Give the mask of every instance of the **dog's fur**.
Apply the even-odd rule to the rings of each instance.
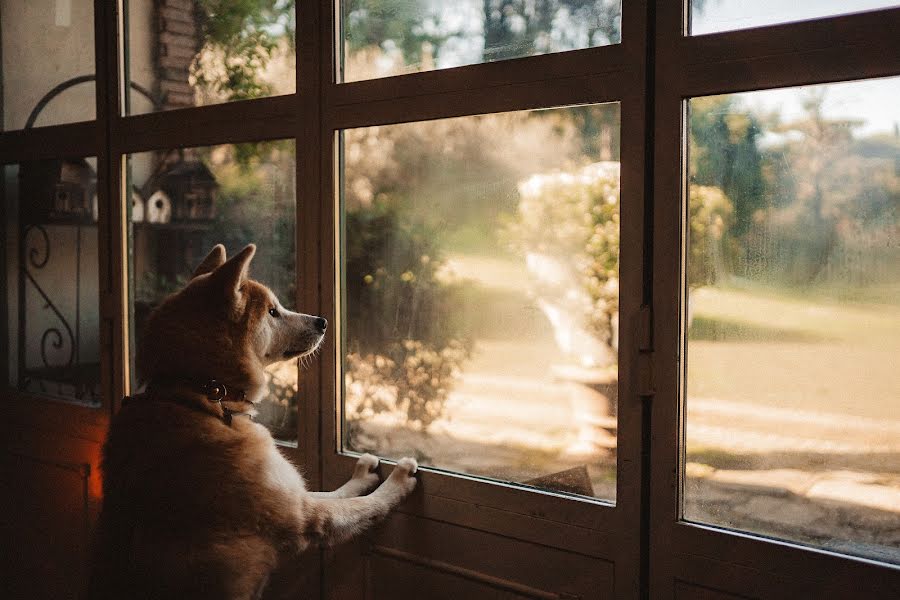
[[[324,338],[325,320],[285,310],[268,288],[246,277],[256,247],[251,245],[228,261],[220,244],[212,250],[184,289],[166,299],[152,314],[138,350],[137,362],[140,378],[149,385],[149,392],[130,401],[114,419],[103,452],[103,500],[89,592],[90,598],[258,598],[273,570],[292,561],[312,543],[337,544],[361,532],[381,519],[415,489],[416,461],[402,458],[380,487],[375,456],[360,457],[351,480],[333,493],[308,492],[299,472],[281,455],[266,427],[236,415],[228,424],[222,405],[236,412],[246,412],[265,395],[264,367],[273,362],[312,354]],[[248,402],[229,396],[221,403],[213,402],[197,386],[214,379],[245,393]]]

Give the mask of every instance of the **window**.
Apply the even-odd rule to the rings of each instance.
[[[268,0],[261,2],[235,2],[159,0],[125,0],[124,7],[128,33],[127,64],[129,92],[125,97],[125,114],[136,114],[294,93],[296,64],[295,40],[296,34],[295,4],[294,0]]]
[[[4,209],[6,220],[4,236],[6,263],[3,300],[6,314],[8,385],[22,391],[97,406],[100,400],[100,363],[101,349],[98,298],[100,292],[98,271],[98,215],[96,158],[29,161],[5,167]]]
[[[800,0],[786,4],[777,0],[762,0],[751,4],[740,0],[689,0],[690,8],[690,33],[696,35],[743,29],[769,25],[793,22],[849,13],[897,7],[897,3],[892,0],[856,0],[852,2],[829,0]]]
[[[900,283],[900,248],[892,241],[900,225],[896,202],[900,148],[895,128],[900,118],[894,99],[900,94],[900,78],[883,79],[697,98],[689,100],[687,298],[687,409],[684,519],[746,530],[895,563],[900,562],[900,546],[886,522],[895,519],[900,500],[897,454],[900,425],[895,399],[900,398],[900,381],[895,375],[900,308],[895,291]]]
[[[342,55],[342,80],[347,82],[565,51],[619,43],[621,39],[621,0],[564,1],[532,2],[520,0],[466,0],[449,3],[432,0],[341,0],[343,44]]]
[[[0,55],[3,72],[0,103],[3,131],[92,120],[96,116],[95,93],[94,14],[92,2],[65,0],[58,1],[46,0],[27,2],[4,0],[0,3]]]
[[[343,484],[361,452],[377,453],[385,465],[406,454],[420,460],[419,491],[378,529],[314,567],[322,597],[742,597],[895,597],[900,560],[896,343],[898,336],[898,125],[900,5],[886,1],[829,2],[588,0],[382,1],[45,0],[0,2],[0,212],[4,216],[1,379],[18,466],[38,462],[49,481],[65,471],[64,495],[23,487],[20,496],[40,496],[57,522],[92,522],[102,440],[122,397],[140,387],[134,356],[149,311],[183,283],[213,244],[259,246],[252,272],[294,309],[328,318],[328,333],[319,356],[269,370],[271,392],[258,417],[316,490]]]
[[[189,280],[193,270],[216,243],[223,243],[231,256],[251,242],[258,245],[251,276],[267,283],[287,308],[293,309],[296,295],[295,244],[294,234],[296,221],[295,150],[293,140],[277,140],[261,143],[233,144],[137,153],[128,156],[128,187],[131,191],[130,220],[130,286],[132,348],[136,351],[148,315],[166,296],[182,288]],[[297,430],[296,402],[298,367],[297,362],[282,362],[268,368],[269,395],[260,405],[258,419],[270,428],[277,439],[296,444]]]
[[[343,283],[343,448],[357,452],[369,451],[386,457],[417,456],[424,465],[611,500],[615,499],[618,359],[619,111],[615,103],[485,115],[345,130],[342,137],[342,262],[340,272]]]

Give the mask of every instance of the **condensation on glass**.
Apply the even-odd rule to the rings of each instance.
[[[619,105],[606,104],[495,114],[346,130],[342,134],[341,218],[343,449],[395,458],[408,455],[431,467],[607,500],[615,500],[617,430],[619,201]]]
[[[296,89],[296,53],[295,49],[296,11],[294,0],[269,0],[246,2],[212,2],[208,0],[127,0],[124,4],[127,36],[125,68],[130,87],[124,110],[126,114],[137,114],[294,93]]]
[[[699,35],[801,21],[900,6],[896,0],[796,0],[789,2],[782,0],[757,0],[751,3],[744,0],[688,0],[690,4],[690,13],[689,34]]]
[[[4,166],[1,209],[4,213],[4,291],[0,299],[4,320],[1,328],[8,358],[3,367],[5,385],[32,394],[96,406],[100,404],[100,321],[99,312],[97,171],[94,157],[26,162]]]
[[[177,149],[128,155],[129,227],[130,317],[132,349],[139,351],[141,334],[149,314],[167,295],[180,289],[189,281],[193,271],[216,243],[223,243],[230,257],[251,242],[258,246],[251,267],[251,277],[269,286],[285,307],[293,308],[295,297],[295,226],[296,222],[295,145],[291,139],[270,142]],[[276,439],[295,443],[297,434],[297,399],[298,363],[293,361],[274,364],[266,370],[270,394],[258,405],[259,415],[256,419],[269,427]],[[144,382],[133,380],[135,389]]]
[[[94,29],[93,2],[81,0],[0,0],[0,125],[4,131],[93,120],[96,114],[95,80]]]
[[[690,99],[686,338],[686,444],[683,518],[738,529],[892,563],[900,563],[900,322],[900,93],[900,78],[891,78]]]
[[[435,0],[342,0],[342,81],[354,81],[600,46],[619,43],[621,39],[621,0],[555,0],[540,2],[521,0],[465,0],[450,2]]]

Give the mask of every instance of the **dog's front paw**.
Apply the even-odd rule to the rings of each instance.
[[[400,498],[401,500],[413,492],[417,483],[415,476],[418,468],[417,460],[407,457],[399,460],[389,477],[388,482],[397,487],[400,492]]]
[[[358,481],[362,489],[360,494],[364,494],[374,489],[379,483],[380,479],[376,470],[380,461],[376,456],[367,453],[360,456],[354,468],[352,480]]]

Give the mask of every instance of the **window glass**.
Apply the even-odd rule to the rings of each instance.
[[[93,1],[80,0],[0,0],[0,122],[3,130],[9,130],[93,120],[96,114],[95,84],[94,27]]]
[[[616,446],[619,213],[619,104],[607,104],[494,114],[343,131],[342,229],[343,449],[395,458],[410,454],[427,466],[610,500],[615,498]]]
[[[21,391],[93,405],[100,403],[100,348],[96,160],[92,157],[28,162],[4,167],[2,209],[5,213],[3,251],[5,271],[3,306],[6,317],[2,328],[7,345],[6,384]]]
[[[690,101],[687,287],[687,403],[684,519],[739,529],[900,564],[900,378],[896,375],[900,353],[900,141],[899,78],[884,79],[697,98]]]
[[[285,307],[295,309],[295,225],[296,221],[295,146],[292,140],[180,149],[133,154],[128,157],[129,188],[131,192],[129,237],[130,253],[132,347],[138,347],[148,315],[167,295],[182,288],[190,279],[192,273],[216,243],[224,244],[229,257],[250,243],[257,244],[257,252],[252,262],[250,276],[270,287]],[[279,440],[295,442],[297,433],[297,405],[298,365],[296,360],[273,364],[266,371],[271,394],[256,407],[260,412],[256,420],[265,423]]]
[[[343,66],[343,81],[354,81],[591,47],[619,43],[621,39],[621,0],[465,0],[450,2],[434,0],[342,0]]]
[[[130,82],[130,92],[127,96],[125,114],[136,114],[294,93],[296,89],[295,0],[260,0],[236,2],[225,0],[126,0],[125,5],[127,27],[126,79]]]
[[[782,0],[757,0],[753,2],[742,0],[690,0],[690,33],[696,35],[743,29],[834,16],[838,15],[900,6],[895,0],[796,0],[789,2]]]

